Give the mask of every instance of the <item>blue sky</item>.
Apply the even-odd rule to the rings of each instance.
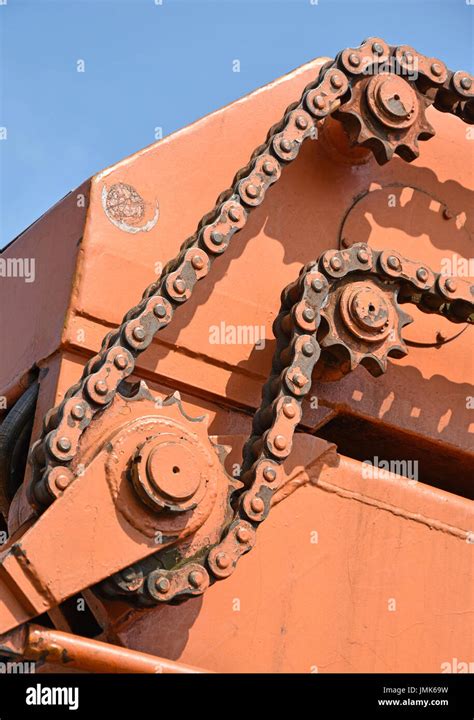
[[[356,46],[367,37],[377,35],[392,44],[409,44],[425,54],[436,55],[454,69],[473,70],[473,38],[474,0],[351,0],[160,0],[117,0],[0,0],[0,127],[7,127],[7,139],[0,141],[0,248],[11,240],[64,195],[94,173],[155,141],[155,127],[162,127],[164,136],[319,55],[333,56],[344,46]],[[240,73],[231,71],[234,59],[240,60]],[[84,60],[85,72],[77,72],[77,61]]]

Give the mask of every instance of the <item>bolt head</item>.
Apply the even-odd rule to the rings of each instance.
[[[422,267],[417,270],[416,275],[417,279],[422,282],[426,282],[428,278],[428,272],[426,269]]]
[[[276,449],[281,451],[285,449],[287,446],[287,441],[284,435],[277,435],[274,440],[274,445]]]
[[[305,130],[308,126],[308,121],[306,117],[302,115],[298,115],[296,118],[295,125],[296,123],[297,128],[301,130]]]
[[[282,408],[284,416],[290,419],[296,416],[296,409],[292,403],[285,403]]]
[[[189,584],[195,588],[199,588],[202,584],[203,583],[205,578],[204,573],[198,570],[194,570],[189,574],[188,578]]]
[[[343,85],[343,81],[341,77],[339,75],[335,74],[336,75],[332,75],[330,82],[333,87],[337,89],[340,89]]]
[[[259,196],[260,192],[260,189],[255,184],[251,183],[249,184],[248,184],[246,188],[246,192],[249,197],[253,199],[255,199]]]
[[[127,366],[127,360],[126,356],[122,354],[118,354],[115,358],[114,361],[114,365],[120,370],[124,370]]]
[[[441,76],[442,72],[442,66],[438,63],[433,63],[431,66],[431,73],[437,77]]]
[[[227,553],[223,552],[221,552],[217,554],[216,558],[216,562],[217,566],[221,569],[226,569],[230,564],[230,558]]]
[[[383,47],[379,42],[378,44],[377,42],[372,45],[372,51],[377,55],[382,55],[383,53]]]
[[[145,330],[140,326],[136,326],[133,330],[132,334],[134,339],[140,342],[144,340],[146,335]]]
[[[153,309],[153,311],[156,317],[160,318],[164,318],[166,315],[166,309],[164,305],[160,304],[156,304]]]
[[[95,383],[94,388],[96,393],[101,396],[105,396],[108,392],[108,388],[107,383],[103,380],[99,380]]]
[[[330,259],[329,264],[332,270],[337,271],[341,270],[342,266],[342,261],[338,256],[334,256]]]
[[[303,316],[304,320],[308,322],[312,322],[315,318],[315,313],[313,309],[311,308],[306,308],[303,312]]]
[[[55,482],[56,487],[60,490],[65,490],[68,486],[70,483],[71,479],[68,475],[64,474],[61,474],[56,477]]]
[[[472,85],[472,81],[471,78],[467,77],[463,77],[460,82],[461,87],[465,90],[469,90],[470,89]]]
[[[318,293],[322,291],[324,287],[324,282],[320,279],[314,279],[311,284],[314,291]]]
[[[399,270],[401,266],[400,259],[393,255],[388,257],[387,262],[388,267],[393,270]]]
[[[265,161],[263,164],[262,168],[265,174],[270,176],[274,174],[276,170],[276,169],[273,163],[269,161]]]
[[[455,279],[453,278],[448,278],[445,283],[445,286],[448,292],[455,292],[457,288],[457,283]]]
[[[298,387],[301,388],[306,384],[306,378],[301,374],[295,374],[292,379],[293,384]]]
[[[168,578],[164,577],[159,577],[156,582],[155,586],[158,592],[162,594],[165,594],[170,590],[171,584]]]
[[[122,578],[128,583],[132,582],[135,578],[135,571],[131,568],[127,568],[121,572]]]
[[[359,66],[361,61],[359,56],[355,53],[351,53],[348,58],[349,62],[352,66],[357,67]]]
[[[302,347],[302,350],[303,354],[307,357],[311,357],[314,353],[314,349],[315,351],[314,345],[310,342],[305,342]]]
[[[313,104],[316,108],[320,110],[324,109],[326,102],[324,96],[320,95],[316,95],[313,99]]]
[[[240,527],[237,529],[236,536],[237,538],[240,543],[245,544],[249,542],[251,535],[247,527]]]
[[[82,420],[85,416],[85,409],[83,405],[79,404],[75,404],[71,409],[71,413],[72,417],[76,420]]]
[[[231,221],[234,222],[238,222],[240,218],[240,211],[235,207],[231,207],[229,211],[228,210],[228,215]]]
[[[263,471],[263,475],[264,479],[268,482],[273,482],[276,478],[276,471],[273,467],[269,466],[266,466]]]
[[[369,259],[369,255],[367,251],[363,249],[360,249],[357,253],[357,257],[360,262],[366,264],[364,263],[368,263]]]
[[[186,283],[181,279],[183,278],[177,277],[174,282],[173,284],[173,288],[177,294],[184,294],[186,287]]]
[[[220,245],[223,243],[223,239],[224,239],[222,234],[216,231],[212,231],[210,235],[210,237],[212,241],[215,245]],[[230,217],[230,212],[229,215]]]
[[[254,513],[261,513],[264,509],[265,505],[262,499],[258,497],[254,497],[251,502],[250,504],[251,508]]]
[[[63,452],[68,452],[71,448],[71,442],[69,438],[65,436],[59,438],[57,444],[58,448]]]
[[[194,269],[198,269],[199,270],[203,268],[204,266],[204,260],[200,255],[196,255],[192,257],[191,263]]]
[[[280,148],[284,153],[288,153],[291,151],[292,147],[291,143],[288,139],[284,138],[280,141]]]

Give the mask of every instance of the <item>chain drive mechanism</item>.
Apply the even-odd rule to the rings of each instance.
[[[137,357],[149,346],[157,332],[170,324],[177,309],[189,299],[197,282],[207,276],[213,263],[227,248],[233,236],[244,227],[252,209],[263,202],[266,192],[279,178],[283,168],[296,158],[305,139],[313,137],[319,124],[332,113],[341,121],[354,144],[369,146],[379,163],[387,162],[395,153],[409,161],[418,156],[418,142],[435,134],[424,115],[429,105],[458,116],[466,123],[474,122],[474,79],[465,72],[452,72],[438,59],[426,58],[407,46],[391,47],[378,38],[371,38],[355,49],[347,49],[320,68],[317,78],[305,88],[299,101],[289,106],[280,122],[269,130],[265,143],[255,150],[247,166],[238,171],[230,188],[220,195],[213,210],[201,219],[195,234],[183,244],[179,254],[166,265],[159,279],[146,289],[140,302],[126,314],[120,326],[104,338],[100,352],[85,365],[81,379],[45,417],[41,436],[31,449],[32,478],[28,490],[30,503],[41,513],[76,479],[71,466],[77,458],[82,435],[96,414],[108,407],[134,369]],[[105,580],[101,588],[109,594],[129,597],[144,605],[185,598],[203,592],[211,582],[228,577],[234,570],[240,557],[253,547],[256,529],[269,513],[273,496],[283,481],[282,463],[290,455],[293,436],[302,417],[302,401],[311,389],[312,378],[336,379],[362,364],[375,376],[385,372],[388,356],[400,357],[407,353],[400,330],[411,320],[400,306],[410,302],[425,312],[441,314],[453,322],[474,322],[473,288],[463,281],[435,273],[425,265],[402,258],[395,252],[376,252],[363,243],[342,251],[330,250],[302,269],[298,279],[283,291],[281,309],[273,325],[277,343],[270,377],[263,389],[261,406],[254,416],[252,435],[245,445],[241,481],[232,498],[233,517],[205,557],[167,570],[159,553]]]

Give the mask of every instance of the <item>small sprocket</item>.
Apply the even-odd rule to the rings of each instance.
[[[408,353],[401,334],[402,328],[414,320],[402,310],[397,300],[398,287],[396,283],[380,281],[377,277],[364,277],[356,278],[352,275],[336,286],[329,296],[327,305],[320,311],[322,319],[320,345],[323,352],[322,361],[316,371],[316,376],[325,380],[336,380],[352,371],[361,363],[376,378],[386,371],[388,357],[402,358]]]
[[[381,72],[370,77],[364,76],[356,79],[350,91],[350,98],[334,113],[334,117],[342,123],[352,144],[370,148],[379,164],[386,164],[395,153],[409,162],[419,156],[418,142],[434,137],[435,131],[426,119],[425,111],[430,102],[417,89],[413,82],[390,72]]]

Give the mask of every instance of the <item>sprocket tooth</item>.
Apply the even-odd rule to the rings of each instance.
[[[325,349],[332,348],[339,346],[341,347],[345,347],[345,344],[341,340],[341,339],[329,332],[320,342],[320,346]]]
[[[188,414],[184,408],[181,396],[179,391],[175,391],[164,399],[162,403],[163,407],[169,406],[176,405],[179,411],[184,418],[189,421],[198,422],[202,422],[208,425],[210,417],[208,413],[194,417]]]
[[[436,135],[435,130],[429,122],[425,121],[421,126],[420,132],[418,133],[418,137],[421,141],[425,141],[430,139]]]
[[[333,317],[327,313],[327,308],[321,308],[321,319],[325,321],[327,325],[327,331],[326,335],[322,338],[320,342],[322,347],[328,346],[325,342],[329,343],[330,339],[333,338],[335,342],[340,342],[334,322]]]
[[[179,391],[174,391],[173,393],[169,395],[164,399],[162,404],[167,406],[170,405],[176,404],[180,406],[181,406],[182,401],[181,396]]]
[[[373,137],[363,145],[369,146],[372,151],[378,164],[383,165],[389,162],[392,158],[394,154],[394,149],[385,141],[379,138]]]
[[[369,141],[370,141],[370,134],[368,130],[362,125],[361,125],[360,129],[356,138],[355,139],[356,144],[358,144],[362,146]]]
[[[406,145],[400,145],[396,148],[395,153],[399,155],[401,158],[407,162],[411,162],[418,158],[420,153],[418,146]]]
[[[214,435],[209,435],[209,439],[211,443],[214,447],[222,462],[224,461],[232,450],[232,447],[229,445],[225,445],[218,442],[218,436]]]
[[[414,317],[402,310],[400,306],[398,306],[399,318],[399,327],[402,328],[414,322]]]
[[[372,376],[377,377],[381,376],[386,372],[387,368],[387,361],[386,357],[380,358],[372,354],[367,354],[361,359],[361,363],[368,371]]]
[[[351,371],[355,370],[361,363],[364,358],[364,356],[357,352],[355,352],[350,348],[345,347],[347,348],[350,361],[350,365]]]
[[[389,348],[387,352],[387,355],[395,358],[400,359],[404,357],[408,354],[408,350],[405,343],[401,342],[394,345]]]
[[[232,446],[219,443],[217,440],[218,436],[214,435],[209,435],[209,440],[215,451],[223,467],[225,466],[225,461],[228,456],[232,450]],[[228,480],[233,492],[240,492],[244,488],[244,484],[237,478],[231,476],[227,473]]]

